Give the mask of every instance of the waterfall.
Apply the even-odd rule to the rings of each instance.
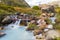
[[[21,25],[20,24],[21,19],[19,19],[13,24],[17,25]]]
[[[19,26],[20,24],[21,19],[19,19],[12,25],[13,29],[15,29],[19,27],[21,26]]]

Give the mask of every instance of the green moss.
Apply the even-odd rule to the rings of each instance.
[[[60,40],[60,37],[56,38],[53,40]]]

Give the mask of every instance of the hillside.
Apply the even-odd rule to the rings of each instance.
[[[1,0],[1,3],[11,6],[15,6],[24,7],[30,7],[26,2],[25,0]]]
[[[0,0],[0,14],[4,13],[2,14],[7,13],[15,13],[16,11],[15,12],[14,7],[18,7],[25,8],[25,7],[29,8],[30,6],[24,1],[26,0]]]

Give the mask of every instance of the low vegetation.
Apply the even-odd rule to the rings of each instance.
[[[56,24],[54,24],[54,28],[60,30],[60,7],[56,7],[55,9],[56,13]]]
[[[60,40],[60,36],[59,38],[52,39],[55,40]]]

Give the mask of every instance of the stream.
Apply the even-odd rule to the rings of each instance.
[[[0,40],[35,40],[35,38],[33,34],[34,33],[30,31],[26,31],[26,26],[19,26],[21,19],[19,19],[19,20],[14,23],[15,24],[9,24],[9,25],[5,27],[7,28],[3,31],[7,34],[6,35],[0,38]]]

